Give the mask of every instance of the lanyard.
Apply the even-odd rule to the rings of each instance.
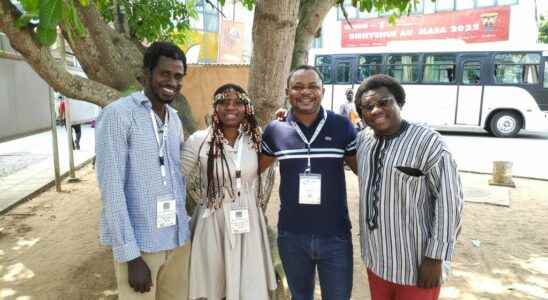
[[[240,135],[238,143],[236,150],[236,159],[234,162],[236,168],[235,172],[236,176],[236,186],[238,195],[239,195],[241,188],[242,183],[241,182],[241,162],[243,150],[243,144],[244,136],[245,135],[241,134]]]
[[[294,127],[302,141],[307,145],[308,154],[307,161],[307,167],[305,171],[305,173],[310,173],[311,171],[311,145],[315,140],[323,128],[325,124],[327,118],[327,114],[325,110],[324,111],[324,112],[322,120],[321,120],[312,136],[310,141],[308,141],[308,140],[296,122],[291,122],[292,126]]]
[[[164,186],[168,185],[167,184],[166,177],[165,157],[166,147],[168,135],[168,129],[169,113],[166,108],[166,113],[163,126],[162,127],[162,141],[158,133],[158,125],[156,119],[155,114],[151,108],[150,110],[150,114],[152,121],[155,136],[157,143],[159,147],[159,152],[158,156],[160,165],[161,176],[162,176]]]

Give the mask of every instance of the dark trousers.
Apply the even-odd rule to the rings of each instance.
[[[317,267],[319,276],[322,298],[325,300],[349,300],[351,296],[353,273],[353,258],[352,239],[350,233],[339,235],[318,235],[296,234],[283,231],[278,232],[278,243],[279,251],[293,300],[314,300],[315,273]]]
[[[73,142],[73,148],[77,150],[81,149],[80,148],[81,130],[81,124],[74,124],[76,125],[72,125],[72,130],[74,131],[75,137],[74,141]]]

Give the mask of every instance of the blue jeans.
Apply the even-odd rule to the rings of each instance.
[[[317,267],[319,276],[322,298],[325,300],[346,300],[350,299],[351,295],[353,275],[353,251],[351,233],[340,235],[318,235],[296,234],[284,231],[278,233],[278,242],[279,252],[292,296],[292,300],[313,300],[315,282],[315,272]]]

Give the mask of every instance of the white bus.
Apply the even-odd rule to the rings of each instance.
[[[521,130],[548,131],[548,45],[544,48],[532,47],[537,49],[469,51],[456,49],[452,51],[379,51],[348,49],[341,49],[340,53],[326,52],[319,49],[312,50],[310,60],[322,73],[326,91],[322,105],[328,109],[336,111],[345,100],[344,92],[348,88],[353,88],[355,93],[358,85],[367,77],[381,72],[397,78],[403,84],[407,97],[402,112],[403,117],[414,122],[426,123],[434,128],[444,130],[483,129],[498,137],[513,137]]]

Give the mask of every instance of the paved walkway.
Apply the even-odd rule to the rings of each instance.
[[[54,172],[52,138],[51,131],[41,133],[2,143],[0,143],[0,212],[4,211],[19,201],[28,197],[37,191],[54,182]],[[74,161],[76,167],[93,158],[95,154],[94,147],[95,149],[94,129],[87,125],[82,125],[81,150],[74,150]],[[58,126],[57,128],[59,143],[59,153],[61,174],[67,173],[69,169],[69,164],[67,138],[65,127]]]

